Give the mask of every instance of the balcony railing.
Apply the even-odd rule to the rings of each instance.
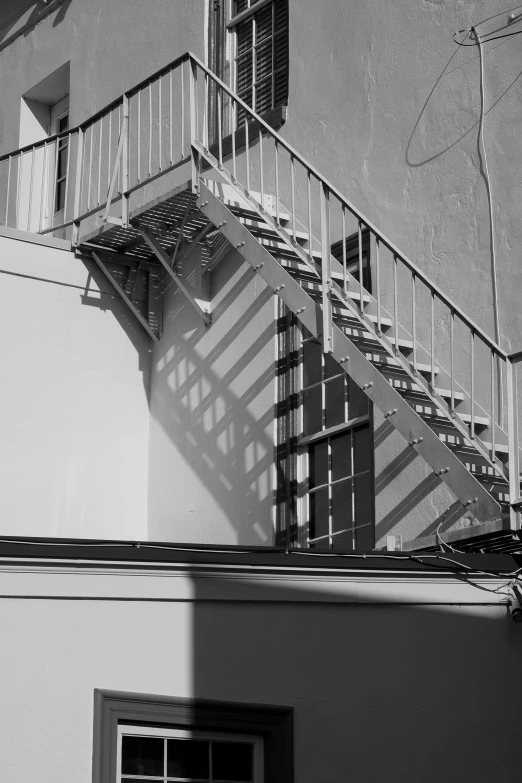
[[[0,157],[0,223],[27,231],[49,233],[68,231],[75,245],[79,243],[84,224],[95,219],[128,226],[133,199],[145,203],[152,184],[179,166],[189,164],[194,191],[198,189],[201,174],[226,182],[262,213],[269,226],[288,242],[288,230],[296,249],[298,236],[306,235],[304,259],[314,270],[317,257],[322,259],[323,288],[330,292],[323,300],[323,311],[345,301],[358,288],[360,314],[369,313],[368,301],[375,311],[369,325],[389,353],[405,366],[421,390],[429,394],[459,436],[509,483],[513,527],[520,527],[520,429],[517,378],[522,362],[522,353],[509,356],[414,264],[278,133],[193,55],[187,52],[77,127]],[[367,229],[372,240],[372,298],[363,289],[362,233]],[[356,232],[359,237],[358,259],[352,267],[347,263],[346,242]],[[60,175],[66,179],[63,209],[57,212],[56,187]],[[335,242],[345,249],[340,263],[331,257],[329,250]],[[325,311],[325,341],[327,346],[330,319]],[[288,214],[290,223],[283,232],[280,217]],[[429,378],[424,378],[418,366],[430,366]],[[408,360],[401,352],[406,344],[412,349]],[[442,385],[448,394],[437,394]]]

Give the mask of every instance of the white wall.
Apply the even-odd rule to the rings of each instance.
[[[272,498],[272,476],[274,455],[275,352],[275,324],[273,295],[237,252],[232,251],[211,274],[209,284],[212,325],[208,330],[174,283],[167,290],[164,302],[164,334],[154,349],[151,383],[151,412],[149,486],[149,540],[267,545],[273,544]],[[198,249],[184,264],[183,277],[190,283],[199,261]]]
[[[334,783],[339,780],[437,783],[459,781],[514,783],[520,778],[519,717],[522,704],[522,628],[513,623],[497,595],[461,584],[455,579],[413,579],[385,576],[374,580],[337,573],[334,579],[302,574],[263,576],[202,573],[199,579],[175,567],[160,572],[142,564],[141,571],[113,570],[99,562],[93,569],[62,568],[62,574],[28,573],[18,564],[16,574],[3,566],[0,575],[0,624],[3,630],[0,682],[0,779],[5,783],[91,783],[94,688],[172,696],[287,705],[294,707],[296,783]]]
[[[52,247],[0,235],[0,360],[2,368],[0,391],[0,472],[3,481],[0,496],[0,535],[17,535],[114,538],[145,538],[148,428],[149,339],[94,265],[73,257],[65,242]],[[24,234],[11,229],[1,232],[18,238]]]

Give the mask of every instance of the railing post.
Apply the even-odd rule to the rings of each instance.
[[[323,184],[321,188],[321,251],[322,293],[323,329],[323,349],[324,353],[331,353],[333,349],[332,324],[332,319],[333,315],[332,311],[331,290],[331,262],[330,231],[329,208],[329,192],[327,186]]]
[[[517,365],[522,359],[522,352],[509,356],[506,360],[507,402],[507,415],[509,483],[510,519],[511,529],[520,529],[521,502],[520,493],[520,453],[518,417]]]
[[[77,246],[79,241],[80,219],[81,194],[83,170],[84,131],[80,126],[78,133],[78,139],[75,182],[74,205],[73,219],[72,236],[72,247]]]
[[[129,163],[130,159],[129,150],[129,97],[124,93],[122,106],[123,110],[123,126],[122,130],[124,134],[122,153],[122,224],[126,229],[129,225],[129,196],[128,192],[129,186]]]
[[[199,195],[199,157],[197,152],[194,148],[193,144],[197,137],[197,101],[198,97],[197,84],[197,64],[190,57],[189,85],[190,121],[191,164],[192,191]]]

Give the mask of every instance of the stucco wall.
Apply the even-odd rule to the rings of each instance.
[[[149,339],[94,264],[77,259],[71,251],[0,235],[0,315],[2,380],[1,389],[0,459],[2,479],[0,498],[0,533],[4,535],[76,536],[90,538],[146,538],[147,451],[148,431]],[[24,235],[11,230],[12,237]]]
[[[271,545],[273,541],[272,496],[274,449],[275,362],[275,308],[271,292],[238,253],[231,250],[214,270],[203,275],[203,285],[209,293],[205,305],[211,307],[212,325],[208,330],[174,283],[167,288],[163,306],[164,330],[161,340],[154,348],[152,365],[149,479],[149,539],[192,542]],[[200,250],[196,249],[183,264],[183,279],[192,284],[200,261]]]
[[[342,587],[344,581],[267,579],[253,591],[248,579],[193,579],[186,575],[118,572],[104,578],[100,567],[95,574],[1,574],[0,620],[2,628],[0,775],[4,783],[91,783],[94,688],[182,697],[198,697],[236,702],[278,704],[294,707],[295,782],[300,783],[354,779],[368,782],[416,780],[431,783],[439,780],[514,783],[520,775],[518,718],[521,708],[520,631],[494,596],[453,583],[421,587],[418,581],[372,585],[361,578]],[[105,586],[95,599],[102,578]],[[404,603],[395,601],[399,590]]]

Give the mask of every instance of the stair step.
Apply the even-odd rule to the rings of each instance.
[[[315,282],[309,281],[298,281],[303,289],[307,291],[311,295],[318,294],[322,294],[322,286],[319,281]],[[356,301],[360,301],[360,291],[348,291],[347,293],[350,298]],[[363,294],[363,302],[367,303],[370,302],[370,296],[367,294]],[[343,307],[338,305],[333,305],[336,307]]]
[[[340,325],[346,335],[355,341],[361,341],[375,345],[379,345],[378,339],[372,335],[369,331],[365,330],[360,324],[357,326]],[[409,351],[413,350],[413,343],[407,340],[399,339],[398,344],[399,348]]]
[[[446,419],[446,417],[441,410],[432,404],[416,403],[412,404],[413,409],[420,415],[424,417],[428,417]],[[475,416],[475,428],[480,429],[486,428],[490,426],[490,419],[485,417]],[[471,424],[471,415],[464,413],[456,413],[460,420],[469,425]]]
[[[402,370],[400,363],[396,359],[385,353],[377,353],[374,351],[363,351],[367,359],[374,364],[381,365],[385,368],[387,367],[398,368]],[[418,363],[417,366],[418,371],[422,373],[431,375],[432,366]],[[440,370],[439,366],[434,366],[434,375],[439,374]]]
[[[421,387],[413,381],[408,378],[388,378],[390,384],[406,397],[420,394],[425,395],[425,393]],[[442,398],[450,400],[451,398],[451,391],[443,388],[436,387],[435,392]],[[460,392],[454,392],[454,399],[457,404],[464,401],[465,397],[464,393]]]
[[[258,217],[252,217],[242,216],[241,221],[246,228],[255,236],[262,236],[280,241],[280,238],[276,231],[269,225]],[[306,232],[296,230],[295,233],[297,243],[303,244],[308,241],[309,238]],[[292,241],[294,232],[282,227],[289,240]]]

